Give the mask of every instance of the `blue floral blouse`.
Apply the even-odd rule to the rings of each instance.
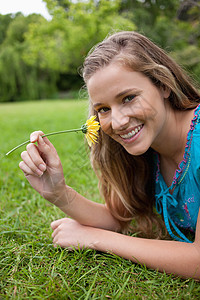
[[[175,173],[171,186],[168,188],[160,171],[160,164],[159,155],[155,153],[156,168],[155,179],[155,199],[156,209],[159,214],[163,214],[164,221],[168,232],[172,238],[178,241],[187,242],[192,242],[180,230],[187,229],[195,233],[197,219],[200,206],[200,105],[198,105],[194,113],[194,117],[191,123],[189,132],[188,133],[184,156]],[[170,194],[169,190],[171,190],[174,189],[173,194]]]

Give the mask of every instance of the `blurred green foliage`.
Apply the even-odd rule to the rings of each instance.
[[[177,0],[85,0],[44,0],[52,17],[51,21],[35,14],[24,17],[21,13],[4,15],[0,15],[0,102],[9,101],[50,98],[56,98],[58,91],[78,90],[83,83],[78,71],[85,57],[92,46],[105,38],[108,33],[120,30],[135,30],[147,36],[157,44],[162,47],[199,81],[200,73],[200,1]]]

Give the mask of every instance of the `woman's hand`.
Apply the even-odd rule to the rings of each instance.
[[[27,150],[21,153],[22,160],[19,164],[19,166],[24,173],[26,178],[34,189],[40,193],[40,195],[52,203],[56,204],[58,206],[62,206],[63,204],[58,202],[62,202],[63,195],[66,193],[66,186],[64,178],[62,166],[58,155],[54,147],[46,137],[42,138],[41,136],[45,134],[41,131],[36,131],[31,134],[30,139],[31,143],[27,145]],[[37,145],[33,144],[37,141]]]
[[[21,156],[23,160],[19,165],[32,187],[43,197],[58,207],[66,214],[77,221],[81,224],[84,224],[92,227],[101,228],[112,230],[118,230],[119,226],[118,222],[113,217],[105,206],[105,205],[91,201],[79,194],[65,183],[62,166],[58,155],[54,147],[46,137],[40,137],[45,134],[39,130],[31,134],[31,143],[27,145],[27,151],[22,152]],[[37,145],[33,144],[37,141]]]
[[[55,221],[51,223],[51,226],[53,230],[52,236],[53,240],[54,246],[58,245],[62,247],[63,248],[73,249],[73,248],[77,249],[88,248],[95,249],[94,235],[95,229],[95,228],[79,224],[78,222],[72,219],[67,218],[63,218]]]

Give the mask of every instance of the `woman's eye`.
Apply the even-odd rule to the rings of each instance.
[[[99,114],[100,113],[104,113],[108,111],[109,109],[110,108],[103,107],[101,108],[100,108],[97,110]]]
[[[134,95],[129,95],[131,96],[126,96],[124,99],[124,103],[127,103],[133,100],[136,96]]]

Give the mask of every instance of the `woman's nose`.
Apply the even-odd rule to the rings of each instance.
[[[113,111],[112,116],[112,129],[115,130],[122,130],[122,129],[126,128],[126,127],[129,122],[129,118],[127,114],[123,113],[124,112],[120,110],[118,111]]]

